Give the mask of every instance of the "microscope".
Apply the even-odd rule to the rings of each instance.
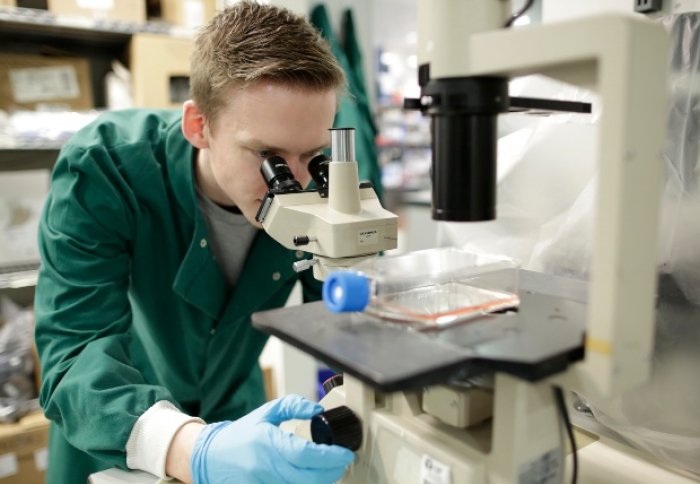
[[[393,249],[397,246],[397,216],[382,207],[370,182],[359,183],[353,128],[331,129],[331,160],[320,154],[309,162],[309,170],[316,188],[304,190],[294,178],[284,159],[277,156],[265,159],[261,167],[261,173],[269,189],[255,218],[270,236],[286,248],[312,252],[313,258],[296,262],[294,268],[297,272],[313,267],[314,276],[322,281],[330,271],[347,268],[382,251]]]
[[[529,271],[520,273],[520,306],[517,312],[490,315],[474,322],[427,334],[380,323],[361,313],[329,313],[320,302],[253,314],[254,326],[306,351],[344,373],[329,385],[329,393],[322,403],[328,409],[343,408],[342,416],[322,422],[330,443],[350,442],[358,457],[343,483],[449,483],[454,484],[563,483],[567,474],[565,438],[575,448],[562,388],[603,399],[644,382],[650,374],[653,343],[658,215],[662,173],[660,157],[665,135],[667,40],[663,27],[644,18],[614,14],[543,25],[510,28],[511,2],[504,0],[418,0],[418,32],[421,97],[407,103],[432,118],[432,215],[437,220],[467,222],[493,219],[496,215],[496,116],[509,110],[508,82],[511,77],[539,74],[597,92],[603,104],[597,157],[598,178],[591,277],[587,283]],[[302,235],[323,268],[345,266],[345,258],[366,257],[361,234],[375,229],[379,242],[395,237],[371,196],[360,188],[371,223],[364,220],[355,201],[348,212],[321,204],[317,193],[273,194],[262,226],[284,245],[294,249],[294,237]],[[336,251],[328,238],[333,222],[355,226],[348,239],[354,248]],[[348,187],[359,186],[351,176]],[[330,192],[335,181],[331,171]]]

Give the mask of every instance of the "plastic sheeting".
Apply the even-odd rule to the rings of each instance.
[[[576,267],[562,263],[559,256],[552,260],[552,250],[562,238],[560,234],[572,225],[577,225],[580,211],[585,212],[591,207],[585,207],[587,198],[592,200],[595,177],[595,157],[597,142],[597,129],[594,122],[599,118],[597,97],[588,92],[537,76],[517,79],[511,85],[511,96],[521,95],[593,103],[593,114],[556,114],[546,117],[517,114],[506,115],[499,118],[497,220],[474,223],[444,223],[440,225],[440,245],[459,245],[477,252],[506,254],[519,260],[524,268],[562,274],[582,275],[588,272],[586,264],[575,258]],[[568,237],[564,237],[570,256],[585,249],[575,250]],[[576,238],[578,245],[590,245],[590,233],[587,240]]]
[[[670,75],[671,98],[665,159],[665,188],[661,204],[659,268],[659,289],[653,373],[649,383],[604,402],[589,402],[598,420],[625,438],[634,446],[646,450],[668,464],[700,476],[700,358],[700,144],[700,12],[661,18],[671,35],[673,47]],[[594,157],[597,140],[595,125],[598,108],[595,97],[587,93],[537,78],[523,80],[527,95],[594,102],[594,115],[558,115],[536,120],[505,116],[500,124],[499,157],[498,220],[476,224],[443,224],[440,229],[441,245],[459,245],[473,250],[505,254],[520,260],[524,268],[584,279],[588,276],[592,244],[593,211],[596,183]]]
[[[32,355],[33,331],[33,320],[31,311],[20,308],[3,295],[0,299],[0,422],[14,422],[27,413],[38,408],[34,385],[34,367]]]

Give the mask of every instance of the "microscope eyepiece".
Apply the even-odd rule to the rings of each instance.
[[[328,189],[329,179],[329,165],[330,160],[325,154],[319,154],[310,160],[308,167],[308,170],[318,189],[323,190]]]
[[[292,173],[286,161],[281,156],[272,156],[264,160],[261,166],[260,170],[269,190],[278,193],[297,192],[303,189]]]

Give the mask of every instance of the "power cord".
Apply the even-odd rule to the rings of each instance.
[[[573,464],[572,479],[572,484],[577,484],[578,469],[577,448],[572,425],[569,416],[564,395],[562,388],[558,386],[553,386],[555,401],[562,418],[568,437],[571,448]]]
[[[512,26],[515,21],[516,20],[531,8],[534,3],[535,0],[527,0],[527,1],[523,7],[516,13],[512,16],[504,26],[505,27],[507,28]]]

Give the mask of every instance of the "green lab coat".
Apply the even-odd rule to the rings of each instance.
[[[51,190],[42,217],[39,236],[42,262],[36,294],[36,337],[43,373],[40,402],[52,424],[50,434],[48,483],[84,483],[89,473],[115,466],[126,468],[125,444],[138,417],[160,399],[170,401],[190,415],[199,415],[208,422],[239,418],[264,402],[263,381],[257,361],[267,337],[250,326],[250,313],[283,305],[297,279],[302,279],[305,300],[319,299],[320,287],[309,270],[297,276],[291,264],[306,254],[287,250],[261,231],[256,236],[235,289],[229,293],[224,276],[213,257],[208,240],[207,226],[196,200],[193,170],[193,147],[182,137],[179,112],[167,111],[128,110],[106,114],[80,132],[64,146],[53,172]]]

